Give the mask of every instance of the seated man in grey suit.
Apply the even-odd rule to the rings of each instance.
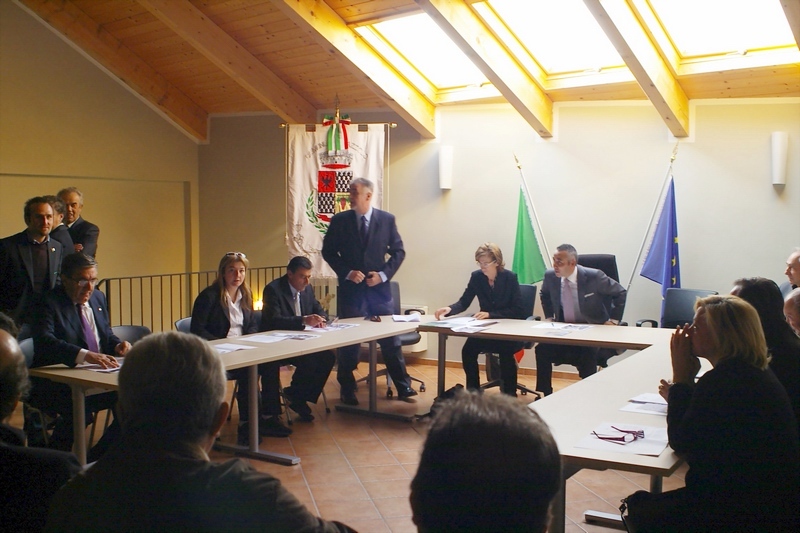
[[[781,292],[784,298],[788,296],[790,292],[800,286],[800,248],[796,248],[787,259],[786,264],[785,274],[789,280],[780,285]]]
[[[561,244],[553,256],[554,268],[546,271],[541,290],[541,301],[546,320],[570,323],[609,324],[618,324],[622,317],[626,298],[626,290],[617,282],[599,270],[577,265],[578,255],[576,250],[571,244]],[[536,346],[537,378],[536,390],[548,395],[552,393],[552,365],[569,364],[577,366],[581,379],[597,372],[597,348],[559,345],[540,343]]]
[[[4,509],[0,514],[0,531],[40,531],[44,527],[47,510],[54,494],[61,486],[80,470],[77,458],[70,453],[38,448],[25,448],[25,437],[22,431],[6,423],[29,388],[28,374],[24,356],[14,337],[16,327],[10,318],[0,312],[0,466],[0,500]]]
[[[307,326],[313,327],[324,326],[327,320],[327,314],[317,300],[310,284],[312,264],[307,257],[297,256],[291,259],[287,267],[287,274],[269,283],[264,290],[264,302],[260,331],[279,330],[302,330]],[[325,385],[335,362],[335,354],[331,349],[281,361],[281,363],[295,365],[295,370],[291,385],[284,389],[290,408],[296,412],[302,421],[312,421],[314,417],[307,402],[316,403]]]
[[[480,395],[476,393],[460,392],[454,399],[446,401],[432,421],[411,488],[410,501],[414,522],[421,533],[453,531],[489,533],[494,532],[544,532],[547,528],[550,504],[560,487],[561,465],[559,450],[547,426],[537,414],[507,395]]]
[[[346,526],[316,517],[272,475],[258,471],[240,458],[211,463],[207,454],[227,419],[229,406],[225,399],[227,378],[221,358],[208,342],[195,335],[173,332],[148,335],[131,349],[119,374],[119,409],[123,427],[123,440],[91,468],[80,474],[56,494],[46,526],[49,531],[197,531],[330,532],[352,531]]]

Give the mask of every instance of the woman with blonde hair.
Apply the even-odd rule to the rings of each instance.
[[[766,342],[757,312],[749,303],[733,295],[714,295],[697,301],[693,324],[677,328],[671,339],[672,381],[662,380],[658,391],[668,402],[667,424],[670,445],[689,465],[685,488],[660,494],[637,492],[627,498],[628,515],[626,521],[630,531],[796,531],[798,526],[798,487],[800,483],[800,445],[793,411],[785,390],[769,368]],[[696,381],[701,357],[709,361],[713,368]]]

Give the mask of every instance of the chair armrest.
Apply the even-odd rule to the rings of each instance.
[[[621,321],[617,324],[620,326],[628,326],[628,323],[625,321]]]
[[[643,320],[638,320],[636,323],[636,327],[642,327],[646,324],[650,324],[650,327],[657,328],[659,323],[655,320],[649,319],[641,319]]]
[[[425,311],[421,309],[417,309],[413,308],[411,309],[409,309],[405,310],[404,314],[407,315],[411,314],[412,313],[417,313],[423,315],[425,315]]]

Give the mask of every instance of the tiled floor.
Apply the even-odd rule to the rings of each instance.
[[[254,460],[250,463],[257,469],[274,475],[310,509],[324,518],[343,522],[361,532],[416,532],[408,500],[410,482],[415,473],[427,425],[424,420],[411,423],[373,419],[334,411],[339,397],[338,385],[332,373],[326,388],[331,414],[326,414],[321,400],[314,408],[316,419],[313,423],[294,422],[292,437],[285,439],[263,438],[262,449],[296,455],[301,458],[301,464],[289,467]],[[649,476],[624,472],[582,470],[567,482],[567,533],[613,531],[612,529],[584,523],[583,512],[588,509],[616,514],[620,498],[639,490],[649,488]],[[427,412],[436,394],[437,387],[436,366],[421,363],[408,365],[408,373],[425,381],[426,391],[416,397],[416,404],[385,399],[386,378],[379,379],[379,409],[410,414]],[[232,419],[223,429],[222,439],[231,443],[235,438],[238,413],[234,412]],[[683,486],[684,467],[670,478],[664,479],[664,491]],[[448,367],[446,377],[448,385],[465,382],[463,370]],[[362,383],[357,394],[363,406],[367,404],[367,385]],[[573,381],[554,378],[555,391],[567,386]],[[521,375],[519,381],[533,386],[535,376]],[[291,378],[291,370],[283,369],[282,380],[287,385]],[[21,428],[21,416],[18,411],[12,419],[12,424]],[[212,452],[212,459],[229,459],[229,455]],[[362,376],[367,372],[366,364],[360,364],[358,371]],[[530,403],[531,397],[519,396],[519,402]],[[496,388],[486,393],[498,393]]]

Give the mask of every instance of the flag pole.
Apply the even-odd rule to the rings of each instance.
[[[678,152],[679,142],[676,142],[670,159],[670,163],[662,184],[662,187],[659,195],[657,199],[646,231],[631,273],[631,275],[627,285],[626,290],[630,290],[633,278],[636,274],[636,269],[640,262],[644,248],[647,243],[648,237],[650,237],[653,224],[657,216],[667,187],[672,174],[672,168]]]
[[[529,204],[532,217],[532,220],[536,227],[535,229],[541,237],[545,252],[543,255],[547,263],[548,268],[552,268],[552,262],[550,256],[550,250],[546,242],[536,210],[531,196],[529,192],[521,165],[515,153],[513,153],[514,159],[519,172],[524,193],[527,205]]]

